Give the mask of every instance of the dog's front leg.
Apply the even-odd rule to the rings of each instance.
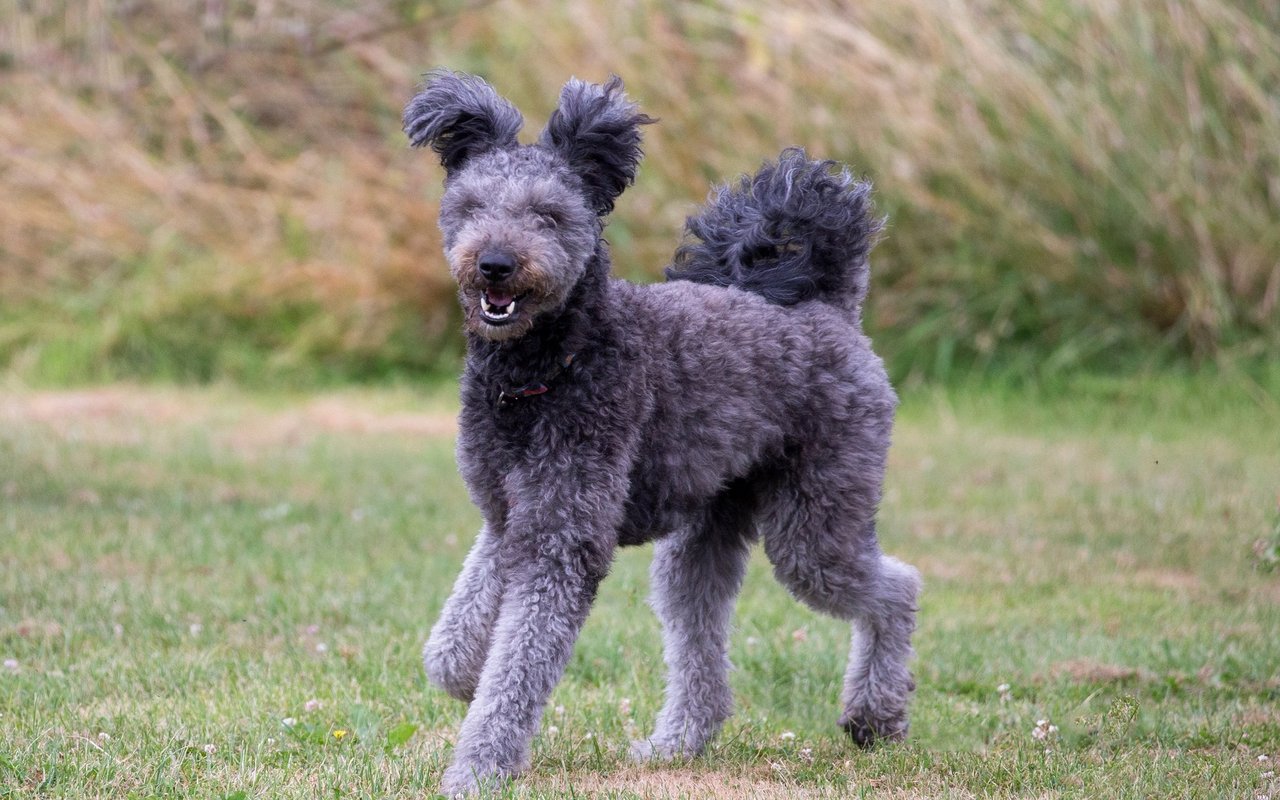
[[[500,538],[487,523],[471,549],[438,620],[432,630],[423,652],[425,670],[430,680],[456,698],[471,702],[489,650],[492,632],[506,582],[497,557]]]
[[[536,732],[546,701],[561,677],[599,586],[611,562],[616,534],[615,527],[601,526],[599,520],[528,518],[518,523],[515,517],[504,537],[502,559],[511,568],[490,650],[474,700],[463,723],[455,748],[453,764],[444,773],[442,789],[447,796],[474,792],[486,784],[517,773],[527,766],[531,739]],[[598,510],[600,506],[586,503],[586,509]]]

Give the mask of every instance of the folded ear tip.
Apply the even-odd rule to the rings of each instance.
[[[575,76],[571,76],[565,83],[562,88],[560,94],[561,103],[568,98],[580,95],[590,90],[592,84]]]
[[[506,100],[482,77],[439,67],[426,72],[419,92],[406,104],[402,117],[402,128],[413,147],[429,146],[439,154],[446,170],[455,169],[471,156],[489,149],[514,145],[523,120],[518,110]]]
[[[624,94],[625,88],[623,80],[618,75],[611,73],[607,79],[599,84],[573,76],[568,79],[561,90],[561,99],[577,97],[597,99],[602,98],[614,99],[618,96]]]
[[[615,198],[632,182],[642,154],[640,126],[657,121],[639,111],[637,104],[625,95],[623,80],[614,73],[602,83],[590,83],[574,77],[569,79],[562,90],[559,107],[552,114],[540,138],[541,143],[560,152],[585,183],[591,204],[602,216],[612,210]]]

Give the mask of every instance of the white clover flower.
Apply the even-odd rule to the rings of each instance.
[[[288,503],[280,503],[273,507],[260,511],[260,518],[266,520],[276,520],[281,519],[289,514],[291,507]]]
[[[189,625],[189,631],[190,635],[194,636],[198,636],[202,632],[203,628],[202,624],[198,623],[193,623]]]
[[[304,711],[309,712],[313,712],[321,708],[322,706],[321,702],[316,699],[309,699],[304,704]]]
[[[629,716],[632,711],[632,707],[630,698],[622,698],[618,707],[619,713],[624,716]]]
[[[15,659],[9,658],[4,660],[3,664],[4,668],[10,671],[17,671],[19,668],[19,662]]]
[[[287,717],[282,720],[282,724],[287,728],[291,728],[295,726],[297,722],[296,718],[291,717]]]
[[[1039,741],[1045,741],[1054,737],[1058,732],[1058,727],[1052,724],[1046,719],[1037,720],[1035,727],[1032,731],[1033,738]]]
[[[779,738],[783,741],[791,741],[796,739],[796,734],[791,731],[785,731],[781,733]]]
[[[552,725],[547,727],[546,732],[549,737],[555,737],[559,732],[559,727]]]
[[[215,745],[211,743],[207,743],[202,748],[205,753],[209,755],[213,755],[217,749]]]
[[[327,653],[329,646],[324,642],[317,642],[314,648],[316,653],[321,654]]]
[[[108,733],[104,732],[100,732],[96,735],[99,741],[106,742],[110,741],[111,737]]]
[[[554,709],[554,713],[556,717],[563,717],[565,713],[566,709],[563,705],[557,705]]]

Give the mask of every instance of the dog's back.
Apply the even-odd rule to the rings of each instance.
[[[621,312],[632,316],[626,333],[645,345],[646,357],[634,366],[640,395],[647,398],[647,412],[634,422],[645,430],[631,479],[631,501],[620,539],[623,544],[643,542],[686,523],[688,514],[736,479],[790,468],[789,451],[806,442],[839,439],[871,456],[884,453],[897,401],[882,362],[848,310],[815,298],[784,307],[738,287],[718,287],[676,281],[644,287],[618,282],[611,293]]]

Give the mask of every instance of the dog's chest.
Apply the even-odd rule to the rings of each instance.
[[[526,469],[530,463],[547,458],[555,443],[562,435],[558,428],[553,399],[548,397],[530,397],[507,403],[487,398],[484,408],[464,410],[461,420],[459,447],[460,466],[464,471],[488,476],[497,479],[518,469]]]
[[[604,403],[590,391],[590,385],[572,379],[559,381],[541,393],[502,402],[496,387],[473,385],[466,387],[460,425],[458,456],[460,472],[476,496],[498,500],[503,506],[513,507],[525,500],[538,505],[546,495],[563,491],[572,496],[576,484],[616,485],[618,475],[625,472],[631,460],[636,431],[626,424],[637,412],[626,402]]]

